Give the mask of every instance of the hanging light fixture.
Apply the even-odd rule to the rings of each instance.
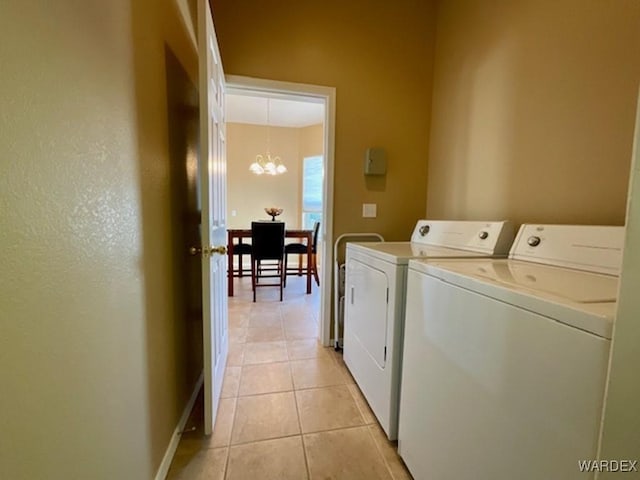
[[[270,151],[270,99],[267,97],[267,146],[265,155],[259,154],[256,157],[255,161],[250,165],[249,170],[257,175],[267,174],[270,175],[276,175],[285,173],[287,169],[278,156],[271,156]]]

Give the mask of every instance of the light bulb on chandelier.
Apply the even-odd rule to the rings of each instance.
[[[287,169],[278,156],[271,156],[270,151],[270,99],[267,99],[267,147],[265,155],[259,154],[256,157],[255,161],[250,165],[249,170],[257,175],[267,174],[270,175],[277,175],[285,173]]]
[[[268,153],[264,156],[259,153],[256,157],[256,161],[249,166],[250,171],[257,175],[267,174],[270,175],[276,175],[285,173],[288,169],[281,162],[280,158],[276,156],[274,158]]]

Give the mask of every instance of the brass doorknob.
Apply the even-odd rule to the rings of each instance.
[[[213,253],[217,253],[221,255],[227,254],[227,247],[225,246],[219,246],[215,247],[212,247],[210,251],[213,255]]]
[[[193,246],[189,248],[189,254],[193,256],[200,255],[202,252],[202,248]]]

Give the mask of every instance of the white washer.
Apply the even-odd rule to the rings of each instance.
[[[409,261],[409,266],[398,450],[416,480],[564,480],[593,478],[591,474],[579,472],[579,460],[595,460],[599,432],[613,320],[615,315],[619,268],[621,264],[624,227],[606,227],[522,225],[508,259],[492,260]]]
[[[410,258],[476,258],[506,255],[513,240],[513,226],[507,222],[437,221],[419,220],[415,228],[410,242],[382,242],[348,243],[346,249],[346,265],[344,339],[344,360],[389,439],[397,439],[398,405],[402,342],[407,264]]]

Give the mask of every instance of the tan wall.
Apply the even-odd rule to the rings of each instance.
[[[299,155],[301,160],[306,157],[321,155],[323,154],[323,125],[321,124],[300,128],[299,131]]]
[[[440,2],[438,7],[427,211],[429,217],[463,219],[510,219],[516,222],[623,224],[636,94],[640,75],[640,3],[635,0],[600,1],[596,0],[502,0],[490,2],[479,0],[450,0]]]
[[[254,161],[257,154],[265,154],[267,138],[267,126],[227,123],[227,180],[228,186],[227,197],[228,225],[232,228],[250,228],[251,220],[265,220],[270,218],[264,211],[265,207],[273,206],[283,208],[283,213],[277,218],[292,228],[298,228],[300,224],[300,187],[301,165],[299,159],[299,132],[297,128],[269,127],[270,136],[271,154],[279,156],[288,170],[285,174],[273,176],[267,175],[257,176],[249,171],[249,165]]]
[[[336,87],[335,181],[334,186],[334,237],[348,231],[379,231],[389,239],[407,239],[417,219],[425,215],[426,182],[433,40],[435,15],[432,2],[371,0],[310,2],[296,2],[295,6],[276,0],[212,0],[214,19],[226,74],[231,74]],[[363,174],[364,153],[371,146],[385,147],[388,155],[387,177],[367,180]],[[361,216],[363,203],[377,203],[378,218],[364,220]]]
[[[321,155],[323,151],[323,126],[319,125],[298,128],[288,127],[270,127],[270,142],[272,155],[279,155],[289,171],[279,176],[256,176],[248,170],[258,153],[264,154],[266,148],[267,128],[263,126],[233,123],[227,123],[227,179],[228,187],[227,198],[228,224],[230,228],[249,228],[251,220],[271,218],[263,211],[266,206],[275,206],[285,209],[278,219],[283,221],[291,228],[301,228],[302,182],[302,163],[304,156]]]
[[[0,479],[148,479],[154,476],[190,391],[182,357],[185,346],[179,344],[183,319],[175,318],[169,191],[164,46],[169,42],[194,77],[198,67],[169,0],[115,0],[110,2],[61,0],[56,2],[3,2],[0,6],[0,57],[3,69],[0,78],[0,263],[3,269],[0,278],[0,425]]]

